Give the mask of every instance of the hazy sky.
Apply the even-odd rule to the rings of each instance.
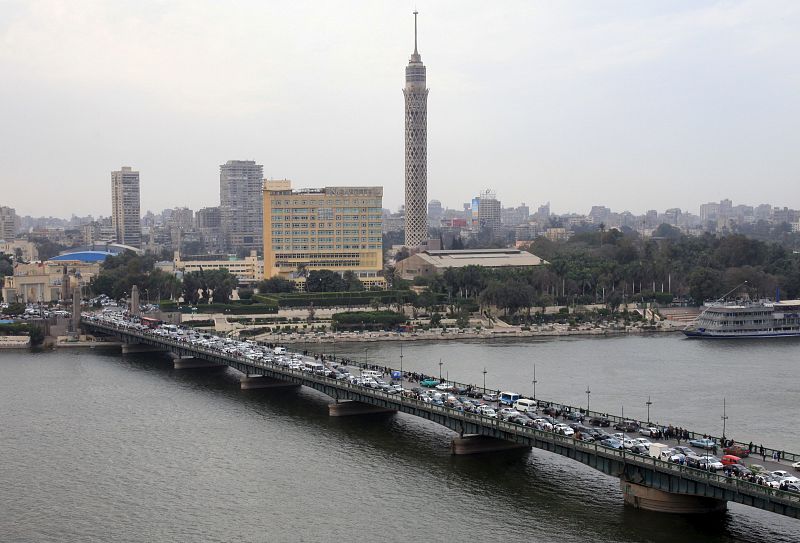
[[[394,209],[403,202],[403,71],[413,47],[413,7],[420,10],[420,52],[428,69],[429,197],[456,208],[486,187],[495,189],[504,205],[552,203],[552,210],[586,212],[593,203],[637,212],[678,206],[696,213],[700,203],[728,197],[739,203],[771,203],[800,208],[800,8],[798,0],[702,1],[474,1],[361,2],[171,1],[0,0],[0,203],[31,215],[110,214],[110,171],[128,164],[141,172],[143,211],[184,205],[194,209],[219,203],[219,165],[230,159],[253,159],[264,165],[265,177],[292,178],[295,188],[343,184],[384,185],[384,206]]]

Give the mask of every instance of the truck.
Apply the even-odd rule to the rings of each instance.
[[[663,461],[662,453],[670,448],[669,446],[664,444],[658,443],[651,443],[649,450],[649,456]]]

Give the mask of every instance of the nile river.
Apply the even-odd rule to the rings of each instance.
[[[173,370],[169,361],[152,355],[129,356],[84,350],[0,354],[0,541],[310,541],[437,541],[640,542],[800,541],[800,521],[733,504],[722,517],[674,517],[624,508],[618,481],[570,460],[537,450],[476,457],[452,457],[448,446],[453,434],[440,426],[405,415],[328,418],[328,398],[312,390],[240,391],[234,370]],[[443,376],[482,385],[485,367],[487,386],[531,394],[534,363],[539,398],[586,406],[588,385],[592,408],[646,419],[646,400],[651,397],[651,419],[721,435],[723,397],[727,403],[727,436],[795,451],[800,450],[796,424],[800,414],[799,341],[697,342],[669,334],[650,337],[578,338],[529,341],[410,343],[403,346],[403,368],[438,376],[441,358]],[[384,365],[400,366],[398,342],[324,345],[317,348]]]

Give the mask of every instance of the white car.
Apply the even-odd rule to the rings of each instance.
[[[493,407],[482,405],[478,407],[478,413],[481,415],[492,418],[497,418],[497,414]]]
[[[642,435],[652,437],[656,435],[658,431],[659,430],[655,427],[649,426],[651,427],[642,427],[639,432]]]
[[[792,464],[792,467],[797,470],[800,470],[800,462],[796,462]]]
[[[574,430],[565,424],[560,423],[555,425],[554,431],[560,434],[567,436],[574,436]]]

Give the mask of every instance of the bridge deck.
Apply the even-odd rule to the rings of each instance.
[[[796,518],[800,518],[800,494],[783,491],[743,480],[606,447],[596,443],[587,443],[565,436],[446,407],[433,405],[420,400],[348,383],[344,381],[276,365],[270,362],[253,360],[147,333],[121,328],[108,324],[84,320],[83,325],[90,329],[114,335],[126,342],[157,346],[181,356],[190,356],[226,365],[248,375],[261,375],[313,388],[337,400],[352,400],[417,416],[437,423],[461,434],[474,434],[483,435],[549,451],[573,459],[607,474],[644,486],[671,493],[704,497],[736,502]]]

